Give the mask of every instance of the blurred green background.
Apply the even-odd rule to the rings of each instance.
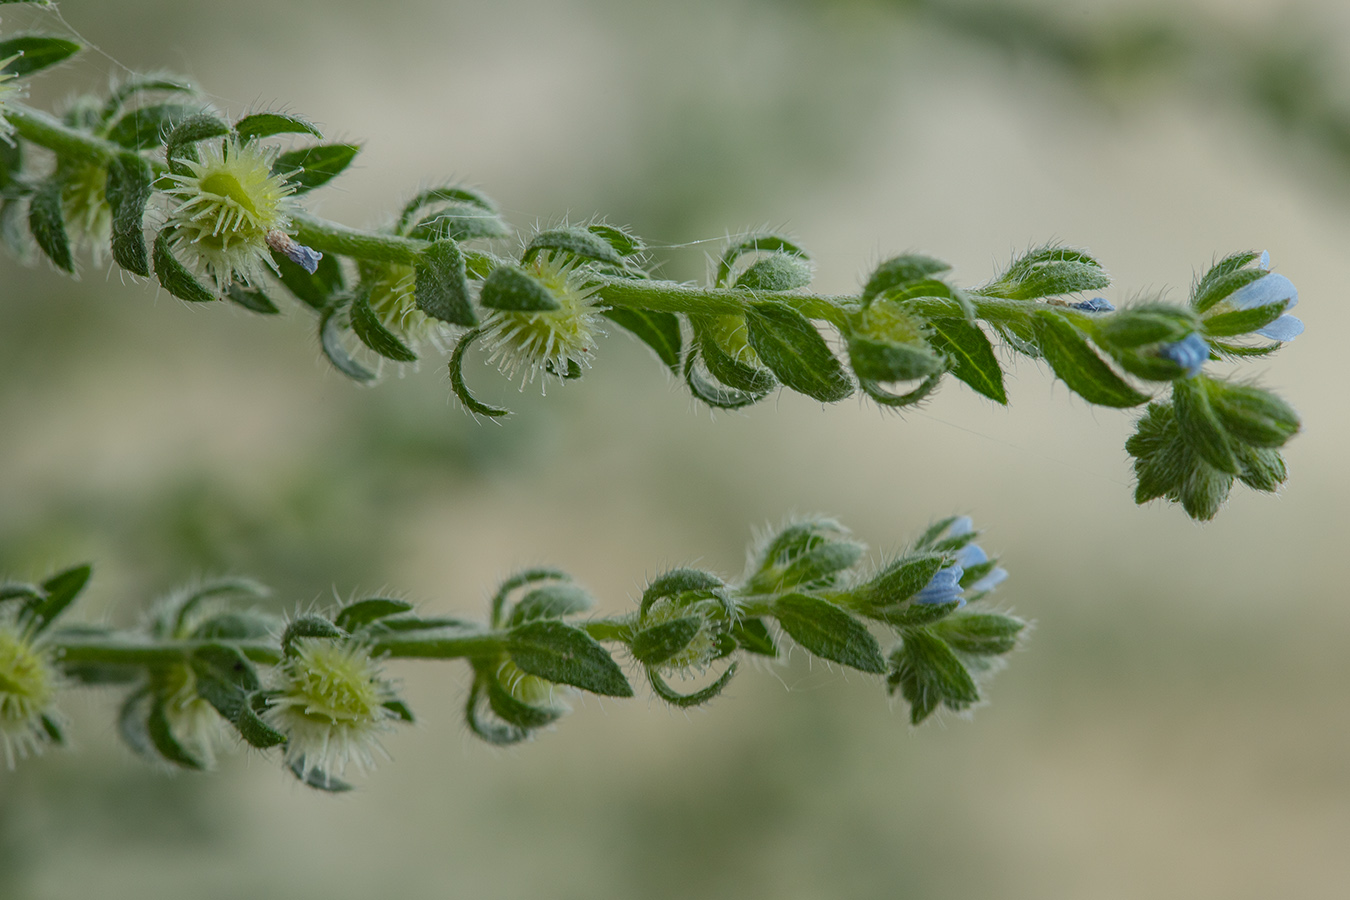
[[[1132,416],[1087,408],[1034,363],[1019,361],[1004,411],[951,381],[926,408],[897,417],[849,400],[830,409],[790,393],[739,414],[708,415],[632,339],[612,334],[582,382],[518,396],[487,368],[469,375],[486,397],[518,408],[506,424],[477,423],[454,406],[440,363],[358,389],[321,363],[310,317],[295,309],[279,322],[229,308],[195,309],[85,261],[80,281],[0,261],[0,571],[28,579],[81,559],[97,563],[84,615],[129,626],[155,596],[198,574],[248,573],[274,586],[283,611],[366,590],[396,589],[434,613],[481,615],[492,584],[523,563],[563,566],[620,612],[661,568],[688,562],[736,575],[751,531],[796,512],[836,514],[882,555],[945,513],[971,513],[1013,574],[1001,597],[1038,627],[976,714],[912,730],[873,680],[792,661],[746,671],[710,709],[678,714],[653,701],[582,701],[554,732],[505,753],[471,740],[461,722],[463,665],[392,665],[422,723],[385,742],[393,760],[338,799],[302,789],[269,760],[237,753],[210,777],[147,768],[114,740],[114,697],[88,690],[63,697],[77,746],[0,772],[0,898],[692,897],[1335,898],[1350,884],[1350,661],[1343,573],[1349,420],[1330,338],[1350,322],[1341,284],[1350,222],[1350,76],[1350,10],[1338,2],[986,4],[889,0],[700,0],[656,5],[607,0],[341,3],[66,1],[63,16],[100,49],[35,82],[34,102],[56,104],[129,68],[188,73],[228,112],[283,106],[366,146],[358,164],[309,206],[351,225],[379,225],[418,185],[457,176],[481,185],[522,229],[600,214],[658,244],[668,277],[701,279],[722,235],[765,224],[790,229],[817,258],[821,291],[853,291],[871,266],[894,252],[922,250],[954,262],[960,283],[979,284],[1016,250],[1054,238],[1092,249],[1116,276],[1115,303],[1160,290],[1176,301],[1216,254],[1257,247],[1299,286],[1307,332],[1261,373],[1303,412],[1307,429],[1286,450],[1292,478],[1279,499],[1240,490],[1214,524],[1194,525],[1177,508],[1134,508],[1124,443]],[[6,7],[5,32],[55,20]]]

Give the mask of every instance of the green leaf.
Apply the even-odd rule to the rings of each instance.
[[[1258,268],[1245,268],[1258,258],[1259,254],[1249,251],[1228,256],[1215,265],[1198,281],[1193,289],[1190,304],[1198,312],[1204,312],[1243,286],[1266,276],[1268,271]]]
[[[966,667],[945,642],[927,631],[917,630],[905,633],[902,644],[891,656],[893,668],[888,678],[888,687],[892,693],[898,688],[911,707],[911,722],[917,726],[941,704],[957,711],[967,708],[980,699],[978,689]]]
[[[58,268],[74,274],[74,263],[64,221],[62,202],[63,183],[55,176],[43,182],[30,199],[28,219],[30,232],[41,250]]]
[[[160,146],[179,123],[199,113],[199,106],[168,102],[136,108],[119,118],[107,131],[105,139],[131,150],[144,150]]]
[[[545,284],[518,266],[504,265],[495,268],[483,283],[480,295],[480,303],[486,308],[508,311],[531,312],[544,312],[558,310],[562,307]]]
[[[497,716],[509,724],[528,731],[547,726],[561,717],[564,710],[554,708],[538,707],[521,701],[509,693],[496,679],[492,678],[487,681],[487,694],[490,707]]]
[[[112,213],[112,231],[111,244],[112,256],[120,267],[145,278],[150,275],[148,252],[145,240],[143,223],[146,206],[153,192],[154,173],[149,163],[137,154],[121,153],[109,163],[106,186],[106,197]]]
[[[330,639],[345,638],[347,633],[325,618],[315,615],[301,615],[290,621],[282,635],[281,644],[285,657],[293,657],[298,652],[295,645],[298,640],[311,638]]]
[[[1148,400],[1148,396],[1137,391],[1125,382],[1096,354],[1076,327],[1051,309],[1036,310],[1034,321],[1036,337],[1044,357],[1056,374],[1070,389],[1094,404],[1119,408],[1135,406]]]
[[[755,394],[764,394],[776,387],[777,382],[772,373],[724,350],[716,336],[717,322],[707,317],[699,316],[690,318],[701,358],[710,375],[722,384],[735,390]]]
[[[316,125],[300,117],[282,113],[265,112],[250,115],[242,118],[235,123],[234,131],[243,141],[269,137],[280,134],[307,134],[319,138],[324,137]]]
[[[671,689],[655,669],[650,668],[646,670],[649,683],[657,695],[664,701],[678,708],[689,708],[707,703],[722,692],[738,670],[738,664],[732,663],[716,681],[704,688],[691,694],[681,694]]]
[[[603,262],[621,269],[626,266],[626,261],[610,242],[600,235],[579,227],[567,227],[540,232],[531,239],[521,259],[521,264],[527,264],[542,252],[556,252],[582,259]]]
[[[791,593],[779,597],[773,603],[772,612],[786,632],[802,647],[817,656],[867,672],[881,674],[887,669],[876,640],[865,626],[842,609],[822,599],[799,593]]]
[[[595,600],[585,589],[571,582],[562,582],[537,588],[527,593],[513,608],[509,621],[511,627],[531,621],[543,619],[556,619],[587,611],[594,606]]]
[[[335,254],[323,254],[313,274],[281,253],[272,252],[272,258],[277,267],[279,280],[298,299],[315,310],[323,310],[332,305],[334,296],[344,290],[344,280],[341,267]]]
[[[609,244],[620,256],[627,257],[639,255],[647,249],[644,242],[638,237],[621,228],[599,223],[587,225],[587,230]]]
[[[359,382],[366,383],[374,380],[377,375],[352,358],[343,345],[341,338],[343,331],[341,324],[341,313],[345,311],[341,307],[335,306],[325,311],[321,317],[319,329],[321,349],[331,364],[343,374]]]
[[[645,628],[637,632],[630,643],[630,651],[636,660],[646,666],[659,666],[677,654],[685,650],[703,626],[704,620],[699,616],[690,616],[676,619]]]
[[[892,258],[884,262],[872,273],[862,291],[861,300],[865,305],[878,295],[897,288],[903,288],[915,282],[925,280],[934,275],[951,269],[950,265],[930,257],[917,254],[909,254]]]
[[[462,204],[445,205],[407,230],[407,236],[423,240],[435,241],[450,240],[461,241],[485,238],[505,237],[511,230],[496,214],[476,205]]]
[[[166,164],[171,172],[181,174],[186,173],[187,169],[178,163],[179,159],[197,160],[195,145],[199,141],[228,135],[230,130],[226,123],[214,115],[202,113],[184,118],[171,132],[165,144]]]
[[[1230,475],[1237,475],[1240,468],[1224,423],[1211,405],[1209,387],[1211,380],[1203,375],[1196,378],[1180,379],[1173,383],[1173,403],[1178,431],[1183,441],[1210,466]]]
[[[382,704],[384,708],[389,710],[394,713],[397,718],[406,723],[411,724],[415,724],[416,720],[409,706],[401,700],[390,700]]]
[[[317,768],[307,768],[304,759],[296,759],[287,764],[288,770],[306,786],[329,793],[343,793],[352,790],[352,785]]]
[[[922,627],[945,619],[961,606],[960,602],[955,600],[947,603],[921,603],[913,602],[904,604],[898,607],[890,607],[873,612],[871,616],[897,629],[910,629]]]
[[[167,638],[177,637],[199,607],[208,600],[229,596],[239,596],[255,599],[265,598],[269,593],[266,587],[251,579],[241,578],[222,578],[207,581],[182,597],[174,614],[172,622],[166,633],[156,635],[160,637]]]
[[[389,598],[377,597],[361,600],[343,607],[333,621],[338,628],[348,632],[354,632],[371,623],[384,618],[413,610],[415,606],[407,601]]]
[[[474,328],[463,335],[453,351],[449,364],[452,391],[460,402],[472,413],[492,417],[500,417],[510,414],[509,409],[489,405],[478,400],[469,392],[463,376],[463,361],[468,348],[482,333],[482,328]]]
[[[272,167],[273,173],[283,176],[289,182],[295,185],[297,194],[304,193],[325,184],[346,169],[360,150],[360,145],[332,143],[316,145],[286,152],[280,155]]]
[[[147,706],[153,700],[149,688],[143,687],[130,694],[120,707],[117,720],[118,731],[123,740],[133,752],[148,760],[158,761],[159,756],[149,735]]]
[[[808,260],[778,252],[758,260],[744,270],[737,279],[734,285],[736,289],[766,291],[791,291],[808,285],[812,278],[812,268]]]
[[[936,318],[929,321],[931,331],[928,338],[934,349],[946,356],[951,363],[951,373],[979,393],[1003,405],[1008,404],[1003,381],[1003,372],[986,335],[980,327],[962,319],[948,318]]]
[[[250,640],[270,637],[274,632],[275,621],[270,617],[255,611],[227,611],[210,617],[197,626],[189,637],[195,640],[212,640],[217,641]]]
[[[385,358],[400,362],[411,362],[417,360],[418,356],[396,336],[383,326],[369,304],[369,295],[367,291],[361,290],[353,300],[350,313],[352,329],[359,339],[370,349]]]
[[[474,207],[494,215],[497,213],[497,207],[489,197],[476,189],[463,185],[447,185],[422,191],[406,204],[401,213],[395,231],[402,234],[421,211],[427,207],[443,203]]]
[[[901,408],[917,404],[936,388],[945,372],[937,372],[929,377],[913,390],[901,395],[894,394],[882,388],[878,383],[865,379],[859,379],[859,386],[872,400],[880,405],[890,408]]]
[[[490,673],[478,671],[476,666],[475,679],[466,700],[465,713],[466,722],[474,734],[491,744],[498,746],[506,746],[520,742],[529,737],[530,731],[508,723],[495,723],[487,720],[482,714],[483,706],[491,707],[491,699],[488,694],[493,677]]]
[[[888,565],[877,575],[853,594],[862,606],[874,608],[895,606],[908,600],[929,584],[936,573],[949,563],[948,555],[940,553],[924,553],[901,558]]]
[[[19,58],[11,60],[0,72],[19,77],[24,77],[48,67],[58,64],[82,49],[80,44],[60,38],[36,34],[20,36],[0,42],[0,59],[6,59],[17,54],[22,54]]]
[[[160,701],[152,705],[146,724],[146,731],[155,749],[164,760],[184,768],[195,770],[204,770],[206,766],[184,748],[172,733],[167,717],[164,702]]]
[[[944,361],[921,339],[913,343],[874,338],[858,333],[848,335],[847,347],[853,371],[860,380],[871,382],[886,382],[907,381],[931,376],[945,371]]]
[[[472,307],[463,254],[453,240],[443,240],[433,244],[420,254],[415,269],[415,298],[418,308],[433,318],[453,324],[471,328],[478,325],[478,319]]]
[[[763,399],[770,391],[752,392],[725,388],[707,380],[698,372],[697,365],[701,358],[698,348],[693,348],[686,358],[684,368],[685,381],[691,392],[696,398],[715,408],[726,409],[736,409],[751,405]]]
[[[1028,623],[1015,617],[997,613],[963,613],[949,617],[933,626],[931,631],[957,652],[978,656],[1006,654],[1015,648],[1018,636]]]
[[[195,88],[185,81],[175,77],[153,76],[133,76],[112,91],[104,105],[98,120],[105,123],[112,120],[123,107],[126,102],[139,94],[156,92],[182,94],[195,94]]]
[[[644,616],[658,600],[677,597],[682,594],[691,592],[705,594],[721,591],[725,586],[723,580],[712,573],[702,570],[682,567],[667,571],[649,583],[643,593],[640,603],[640,614]]]
[[[761,233],[748,236],[732,244],[724,253],[719,263],[715,281],[715,287],[723,287],[727,284],[732,270],[738,258],[745,254],[755,252],[780,253],[807,260],[811,257],[794,242],[781,235],[769,233]]]
[[[1235,310],[1210,316],[1202,320],[1202,326],[1205,334],[1214,337],[1228,337],[1247,334],[1269,325],[1281,316],[1287,308],[1288,300],[1284,300],[1249,309]]]
[[[622,671],[605,649],[585,632],[555,620],[540,620],[517,626],[508,633],[506,644],[507,650],[515,664],[524,671],[552,682],[567,684],[605,696],[628,697],[633,693]]]
[[[682,352],[683,340],[678,316],[672,313],[623,308],[602,309],[602,314],[636,336],[650,347],[667,367],[678,372]]]
[[[188,302],[210,302],[219,298],[202,286],[172,252],[170,241],[173,229],[165,228],[158,233],[153,246],[152,258],[155,274],[160,283],[171,295]]]
[[[853,384],[816,329],[805,317],[785,304],[775,301],[758,301],[748,305],[746,317],[749,341],[762,361],[786,386],[822,402],[835,402],[853,393]]]
[[[1240,442],[1263,448],[1279,448],[1300,430],[1301,422],[1297,412],[1280,398],[1272,393],[1251,385],[1224,382],[1216,379],[1206,379],[1207,393],[1212,409],[1226,431]]]
[[[262,290],[245,288],[237,284],[233,284],[225,291],[225,298],[243,308],[255,313],[265,315],[275,315],[281,313],[279,308]]]
[[[777,647],[772,635],[764,621],[758,618],[747,618],[736,621],[732,626],[730,632],[740,647],[748,652],[773,658],[777,657]]]
[[[41,598],[33,597],[25,603],[22,616],[35,632],[43,631],[62,614],[83,590],[91,577],[93,567],[89,564],[81,564],[61,571],[43,581],[40,586]]]

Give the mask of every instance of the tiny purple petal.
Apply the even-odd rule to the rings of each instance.
[[[960,585],[960,581],[964,574],[963,568],[958,565],[952,565],[937,572],[926,586],[914,596],[914,602],[924,604],[943,604],[961,600],[963,591]]]
[[[1260,329],[1256,333],[1271,340],[1283,342],[1291,341],[1304,332],[1304,323],[1299,319],[1291,315],[1282,315],[1272,323]]]
[[[1210,355],[1208,343],[1197,333],[1193,332],[1182,340],[1162,345],[1158,349],[1158,355],[1185,368],[1189,378],[1199,375]]]
[[[1298,292],[1290,280],[1282,275],[1272,273],[1247,284],[1228,295],[1225,299],[1235,309],[1244,310],[1288,300],[1286,309],[1290,309],[1298,303]]]
[[[1008,578],[1008,571],[1000,567],[996,567],[983,577],[970,586],[970,590],[975,593],[980,593],[992,590]]]
[[[984,550],[978,544],[968,544],[956,553],[956,564],[964,569],[969,569],[977,565],[987,562],[989,558]]]
[[[1100,297],[1096,297],[1088,300],[1078,302],[1071,304],[1071,308],[1092,313],[1114,311],[1115,307],[1104,298]]]

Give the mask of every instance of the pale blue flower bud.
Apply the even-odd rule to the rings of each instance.
[[[1202,336],[1193,332],[1181,340],[1159,346],[1158,355],[1186,369],[1188,377],[1194,377],[1200,374],[1205,363],[1209,358],[1210,352],[1208,344]]]

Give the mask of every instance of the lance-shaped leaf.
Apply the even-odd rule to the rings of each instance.
[[[46,579],[40,584],[41,596],[30,598],[25,604],[20,617],[36,632],[43,631],[62,614],[83,590],[91,577],[92,569],[91,564],[82,564],[64,570]]]
[[[336,369],[348,377],[359,382],[370,382],[376,377],[374,373],[351,357],[343,345],[342,341],[343,329],[341,323],[341,315],[344,311],[339,305],[326,310],[321,317],[319,327],[320,345],[325,356]]]
[[[406,601],[392,598],[375,597],[361,600],[343,607],[335,617],[334,624],[339,628],[349,632],[353,632],[380,619],[412,611],[414,605]]]
[[[689,708],[707,703],[722,692],[738,670],[738,664],[733,662],[716,681],[702,689],[690,694],[681,694],[673,690],[655,669],[651,668],[646,669],[649,683],[657,695],[664,701],[679,708]]]
[[[1005,406],[1007,399],[1003,381],[1003,373],[987,337],[979,326],[961,319],[951,318],[935,318],[930,321],[929,343],[940,353],[947,357],[951,365],[951,373],[979,393]]]
[[[678,316],[672,313],[623,308],[611,308],[602,310],[603,315],[633,334],[649,346],[670,370],[678,372],[683,345],[683,338]]]
[[[513,626],[540,619],[557,619],[587,611],[594,606],[595,600],[583,587],[569,581],[550,584],[531,590],[515,604],[508,623]]]
[[[730,633],[742,649],[755,654],[773,658],[777,656],[777,648],[772,635],[763,620],[758,618],[749,618],[736,621],[732,626]]]
[[[80,44],[64,39],[45,35],[31,34],[0,41],[0,60],[18,55],[18,58],[10,60],[0,71],[18,77],[24,77],[40,70],[60,63],[82,49]]]
[[[184,768],[195,770],[205,770],[205,764],[186,750],[173,734],[169,724],[165,707],[165,701],[155,701],[151,707],[146,723],[146,732],[155,749],[164,760]]]
[[[360,145],[334,143],[316,145],[287,152],[279,155],[271,170],[295,185],[295,193],[305,193],[326,183],[346,169],[360,150]]]
[[[952,616],[933,626],[931,630],[957,652],[977,656],[1006,654],[1015,648],[1018,636],[1028,623],[1015,617],[998,613],[964,613]]]
[[[568,684],[603,696],[632,697],[632,690],[618,665],[601,645],[584,632],[556,620],[538,620],[515,627],[508,633],[506,643],[507,651],[516,665],[524,671],[552,682]]]
[[[352,330],[365,346],[385,358],[400,362],[411,362],[417,360],[418,356],[382,324],[370,306],[368,292],[361,290],[353,300],[350,311]]]
[[[707,379],[699,372],[698,364],[701,360],[701,354],[698,347],[693,347],[686,357],[684,368],[684,375],[687,386],[695,397],[712,407],[724,409],[736,409],[751,405],[763,399],[768,394],[768,390],[757,392],[742,391],[723,387]]]
[[[171,244],[172,228],[163,228],[154,241],[152,257],[155,275],[160,283],[171,295],[188,302],[210,302],[216,300],[217,296],[200,284],[192,274],[173,254]]]
[[[327,619],[316,615],[301,615],[290,621],[282,635],[281,644],[284,655],[288,657],[294,656],[299,652],[296,646],[297,641],[310,638],[331,639],[339,639],[347,636],[345,632]]]
[[[779,253],[775,253],[754,262],[739,275],[734,285],[737,289],[765,291],[791,291],[808,285],[812,278],[812,266],[808,261],[800,257]]]
[[[492,710],[489,685],[494,679],[490,673],[480,671],[475,666],[475,679],[467,697],[465,709],[466,722],[473,733],[489,743],[499,746],[506,746],[521,742],[530,736],[530,730],[505,721],[494,722],[484,715],[486,710]]]
[[[428,316],[452,324],[471,328],[477,326],[478,319],[472,307],[463,254],[453,240],[441,240],[421,252],[415,267],[415,298],[418,308]]]
[[[179,163],[179,159],[197,160],[195,145],[199,141],[227,135],[230,130],[226,123],[214,115],[203,113],[184,118],[171,132],[165,144],[165,153],[166,163],[170,171],[179,174],[186,173],[186,167]]]
[[[749,304],[746,316],[749,342],[765,365],[788,387],[822,402],[833,402],[849,396],[853,390],[853,384],[818,332],[808,319],[785,304],[775,301],[760,301]]]
[[[145,278],[150,275],[148,252],[145,240],[143,222],[146,206],[153,191],[154,172],[148,162],[138,155],[125,153],[120,154],[109,163],[106,185],[106,197],[111,210],[111,255],[120,267]]]
[[[565,710],[555,708],[534,706],[517,699],[494,677],[487,681],[487,696],[490,708],[503,721],[526,731],[544,727],[559,719]]]
[[[755,252],[778,253],[797,257],[804,260],[810,260],[809,254],[791,240],[781,235],[769,233],[751,234],[732,244],[724,253],[718,265],[715,282],[716,287],[726,286],[735,263],[742,255]]]
[[[1211,466],[1230,475],[1236,475],[1240,469],[1230,438],[1223,422],[1211,404],[1208,387],[1211,379],[1200,377],[1179,380],[1173,384],[1173,399],[1177,428],[1186,444]]]
[[[498,310],[518,312],[546,312],[561,309],[560,304],[545,284],[518,266],[508,264],[496,267],[485,280],[480,293],[480,302],[485,307]]]
[[[265,315],[275,315],[280,313],[280,309],[262,290],[255,288],[245,288],[238,284],[232,284],[225,292],[225,298],[237,305],[254,313]]]
[[[234,131],[244,141],[282,134],[308,134],[322,139],[322,134],[316,125],[300,117],[282,113],[266,112],[245,116],[235,123]]]
[[[799,593],[789,593],[778,598],[773,603],[772,612],[786,632],[801,646],[816,656],[864,671],[879,674],[886,671],[885,663],[876,640],[864,625],[840,608],[822,599]]]
[[[703,619],[698,616],[683,617],[644,628],[635,634],[630,644],[630,650],[637,661],[648,666],[659,666],[688,647],[703,625]]]
[[[527,264],[542,252],[555,252],[586,260],[601,262],[620,268],[626,265],[624,257],[603,237],[587,229],[576,227],[568,227],[543,231],[531,239],[521,259],[522,264]]]
[[[181,122],[199,112],[199,107],[169,102],[140,107],[125,114],[110,127],[106,135],[106,139],[131,150],[146,150],[158,146],[166,140],[174,128]]]
[[[1034,322],[1037,341],[1044,357],[1056,374],[1072,390],[1094,404],[1119,408],[1135,406],[1148,400],[1148,396],[1137,391],[1125,382],[1099,357],[1076,327],[1052,310],[1044,309],[1036,311]]]
[[[924,629],[905,633],[902,644],[891,656],[892,671],[888,677],[888,688],[892,693],[898,688],[911,707],[911,723],[918,725],[941,705],[957,711],[967,708],[980,700],[978,689],[966,667],[944,641]]]
[[[936,259],[918,254],[908,254],[893,258],[884,262],[872,273],[862,291],[861,298],[865,304],[881,294],[892,290],[904,288],[916,282],[927,280],[933,275],[949,270],[951,265]]]
[[[62,198],[63,183],[55,176],[43,182],[30,199],[28,219],[30,232],[41,250],[58,268],[70,273],[74,273],[74,263],[64,221]]]
[[[452,391],[458,400],[472,413],[491,417],[500,417],[510,414],[510,409],[492,406],[476,399],[469,391],[463,375],[463,365],[465,354],[470,346],[482,333],[482,328],[474,328],[464,334],[456,346],[448,365],[451,381]]]

